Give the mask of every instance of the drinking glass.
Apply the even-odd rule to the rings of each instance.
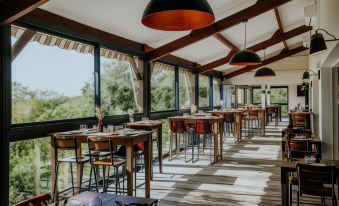
[[[82,124],[81,126],[80,124],[80,130],[83,131],[87,130],[87,125],[86,124]]]
[[[114,132],[114,127],[115,126],[111,125],[106,126],[108,127],[108,132],[110,133]]]

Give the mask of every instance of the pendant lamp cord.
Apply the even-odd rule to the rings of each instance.
[[[245,32],[245,37],[244,50],[246,50],[247,34],[247,25],[246,27],[247,20],[244,20]]]

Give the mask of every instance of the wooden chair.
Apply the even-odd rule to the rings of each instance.
[[[123,177],[123,190],[124,192],[125,172],[125,168],[126,160],[124,157],[116,156],[115,154],[116,150],[116,146],[113,142],[111,138],[107,137],[100,137],[92,136],[87,138],[88,144],[90,161],[91,165],[91,174],[94,174],[96,185],[96,191],[99,192],[98,186],[97,173],[97,168],[102,165],[103,177],[103,192],[108,192],[108,187],[110,175],[110,167],[113,167],[115,175],[115,193],[118,194],[118,186],[120,190],[120,179],[119,168],[122,167]],[[109,156],[100,157],[91,155],[94,153],[102,152],[106,152],[109,151]],[[108,168],[107,180],[106,177],[106,167]]]
[[[305,155],[312,155],[311,145],[309,140],[287,140],[286,142],[286,146],[287,156],[289,160],[301,159],[305,157]]]
[[[332,200],[332,205],[337,205],[336,194],[335,196],[336,173],[336,166],[319,166],[303,164],[298,164],[297,167],[298,181],[298,185],[297,204],[299,205],[300,198],[303,194],[314,196],[321,196],[321,204],[325,206],[325,197],[330,197]],[[329,184],[331,186],[325,186]]]
[[[302,128],[306,129],[307,127],[307,116],[306,114],[298,113],[293,113],[291,114],[292,116],[293,128]]]
[[[253,136],[253,129],[256,128],[257,128],[257,133],[259,136],[259,114],[258,110],[254,109],[249,109],[248,111],[248,115],[244,117],[245,123],[245,128],[247,128],[248,134],[247,132],[247,136],[249,136],[250,131]]]
[[[278,118],[276,115],[276,109],[278,108],[274,107],[267,107],[266,110],[266,120],[267,118],[266,124],[268,125],[271,120],[272,122],[274,117],[275,120],[275,127],[277,126],[277,122],[276,118]]]
[[[50,195],[51,194],[43,194],[36,196],[32,198],[21,202],[14,205],[12,206],[47,206],[51,204],[52,204],[52,199]]]
[[[76,137],[72,136],[65,135],[55,135],[53,139],[55,147],[55,175],[53,193],[54,197],[57,202],[59,194],[59,193],[56,188],[57,188],[57,182],[58,178],[59,166],[62,163],[69,163],[71,172],[71,179],[73,196],[75,193],[75,188],[78,188],[81,193],[82,185],[82,180],[84,165],[85,163],[89,162],[89,157],[87,156],[78,156],[77,153],[77,149],[78,145],[77,144]],[[74,182],[72,165],[74,164],[80,164],[80,184],[75,187]],[[73,151],[75,155],[64,158],[59,159],[59,151]]]

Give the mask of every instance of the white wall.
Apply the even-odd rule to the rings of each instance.
[[[315,129],[319,131],[319,135],[323,143],[323,159],[339,159],[338,152],[338,136],[333,136],[334,130],[337,129],[337,125],[334,125],[333,104],[334,99],[333,86],[332,68],[339,63],[339,44],[336,42],[327,42],[327,51],[322,53],[310,56],[309,61],[310,70],[311,69],[315,71],[319,69],[321,72],[319,84],[315,84],[313,88],[312,94],[320,93],[318,95],[313,97],[313,111],[319,118],[318,122],[314,121]],[[317,0],[317,23],[314,29],[321,28],[326,30],[338,38],[339,36],[339,28],[338,24],[339,14],[338,10],[339,6],[339,0]],[[331,38],[324,34],[324,35],[325,39]]]

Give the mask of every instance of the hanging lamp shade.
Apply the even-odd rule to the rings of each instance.
[[[311,36],[310,48],[309,53],[310,55],[322,52],[323,51],[327,50],[327,48],[323,35],[320,33],[316,33]]]
[[[309,80],[310,79],[310,75],[308,71],[305,71],[303,74],[303,75],[302,79],[305,80]]]
[[[271,77],[276,76],[275,72],[270,68],[266,67],[261,67],[263,68],[258,69],[255,73],[254,77]]]
[[[210,25],[214,22],[215,18],[213,11],[209,4],[206,0],[151,0],[145,9],[143,15],[141,22],[147,27],[159,30],[172,31],[178,31],[193,30],[205,27]]]
[[[243,66],[248,66],[257,65],[262,63],[261,58],[255,53],[251,51],[247,50],[242,50],[233,55],[229,63],[230,65]]]

